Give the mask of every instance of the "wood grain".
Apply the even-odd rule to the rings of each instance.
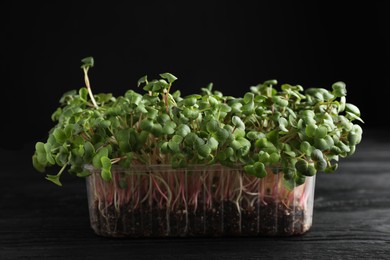
[[[318,174],[316,185],[313,227],[306,235],[286,238],[249,237],[237,238],[123,239],[107,239],[94,235],[89,226],[85,184],[81,179],[65,175],[63,181],[64,186],[59,188],[45,181],[42,175],[34,171],[29,164],[33,145],[26,146],[25,150],[13,152],[0,151],[1,159],[9,166],[1,169],[0,192],[0,259],[106,259],[111,258],[146,259],[269,259],[390,259],[390,140],[385,139],[384,133],[371,132],[358,147],[358,152],[351,158],[342,160],[337,174]]]

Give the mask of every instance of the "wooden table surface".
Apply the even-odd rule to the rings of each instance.
[[[135,259],[274,259],[390,259],[390,140],[383,131],[367,131],[354,157],[342,160],[339,170],[334,174],[318,174],[316,184],[313,227],[306,235],[296,237],[270,238],[258,237],[228,238],[126,239],[109,239],[96,236],[90,229],[85,186],[84,180],[66,174],[63,179],[64,187],[60,188],[44,180],[43,175],[33,170],[30,162],[33,144],[26,145],[22,151],[8,151],[0,150],[1,161],[0,196],[0,259],[114,259],[118,258]]]

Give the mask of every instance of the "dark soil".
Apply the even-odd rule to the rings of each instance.
[[[114,237],[159,237],[170,236],[174,237],[187,236],[288,236],[302,234],[308,230],[304,225],[305,219],[305,211],[301,208],[295,208],[295,210],[288,208],[282,204],[270,202],[266,205],[262,204],[249,208],[241,209],[241,215],[235,204],[229,200],[222,203],[218,202],[214,202],[212,208],[204,208],[202,202],[198,208],[188,207],[188,215],[184,208],[172,210],[162,209],[155,205],[151,206],[145,203],[134,209],[129,205],[124,205],[118,210],[112,205],[107,208],[104,215],[98,210],[97,203],[92,212],[91,225],[98,235]]]

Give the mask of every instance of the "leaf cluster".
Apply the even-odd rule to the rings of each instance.
[[[52,118],[56,124],[50,132],[46,142],[38,142],[33,157],[33,164],[36,169],[43,172],[47,166],[57,165],[62,168],[57,175],[47,175],[47,179],[59,185],[62,172],[68,167],[70,172],[82,177],[90,173],[83,167],[88,163],[101,170],[102,178],[108,181],[112,179],[111,166],[116,164],[126,168],[136,164],[154,165],[159,164],[169,164],[176,168],[199,164],[220,164],[228,166],[242,165],[247,173],[261,178],[267,175],[266,168],[271,168],[276,173],[283,171],[286,185],[298,185],[304,182],[306,176],[313,176],[319,171],[332,172],[337,169],[339,157],[346,157],[353,154],[362,137],[362,128],[352,121],[361,121],[359,108],[346,102],[346,86],[342,81],[332,85],[332,91],[321,88],[311,88],[304,90],[302,86],[285,84],[277,87],[277,80],[269,80],[251,88],[241,97],[225,96],[219,91],[213,90],[213,84],[201,89],[200,93],[182,97],[179,89],[171,93],[172,84],[178,79],[169,73],[164,73],[157,79],[149,81],[145,75],[137,82],[145,91],[144,95],[130,89],[122,96],[115,97],[111,94],[102,93],[93,96],[97,107],[90,100],[87,87],[65,93],[60,100],[61,106],[53,113]],[[94,66],[89,61],[82,66]]]

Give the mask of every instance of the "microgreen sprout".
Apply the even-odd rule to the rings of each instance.
[[[241,97],[224,96],[220,91],[213,90],[213,84],[201,89],[201,93],[182,97],[179,90],[172,91],[172,85],[177,79],[174,75],[167,73],[160,74],[160,78],[148,81],[147,76],[141,77],[137,84],[145,90],[145,95],[129,89],[123,96],[114,97],[110,94],[93,94],[88,76],[88,70],[95,65],[92,56],[82,60],[85,83],[87,87],[65,93],[60,100],[61,106],[53,113],[52,118],[56,124],[50,132],[46,143],[38,142],[33,157],[33,166],[42,173],[48,166],[57,165],[62,168],[57,175],[47,175],[47,179],[61,186],[60,177],[66,168],[77,176],[84,177],[91,173],[83,166],[90,165],[101,170],[101,176],[106,181],[111,181],[113,164],[127,169],[133,165],[170,165],[174,168],[181,168],[191,165],[212,165],[219,164],[230,167],[241,165],[248,175],[262,178],[273,173],[283,173],[285,187],[302,184],[307,176],[312,176],[319,172],[332,172],[337,169],[339,158],[352,155],[362,138],[362,128],[352,121],[361,121],[359,108],[346,102],[346,85],[342,82],[337,82],[332,85],[332,90],[321,88],[309,88],[305,90],[299,85],[282,84],[279,88],[276,80],[269,80],[252,87]]]

